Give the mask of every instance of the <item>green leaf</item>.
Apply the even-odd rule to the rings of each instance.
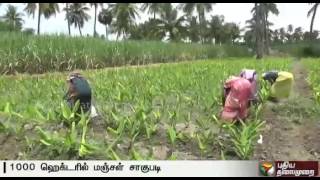
[[[167,159],[172,160],[177,160],[177,156],[176,155],[172,153],[170,157]]]
[[[39,110],[35,107],[35,110],[37,117],[41,119],[41,120],[45,120],[46,119]]]
[[[125,128],[125,126],[127,121],[128,120],[125,119],[121,120],[119,125],[117,129],[117,134],[122,134]]]
[[[169,134],[170,142],[173,144],[175,144],[175,141],[177,137],[175,129],[171,126],[167,129],[168,136]]]
[[[71,112],[70,111],[68,107],[66,107],[62,102],[61,105],[62,114],[64,118],[65,119],[69,119],[70,117]]]
[[[12,112],[13,115],[18,117],[22,119],[24,118],[21,114],[14,112]]]
[[[201,150],[205,150],[206,148],[206,147],[203,143],[199,135],[197,133],[196,138],[197,136],[198,145],[200,149]]]
[[[7,102],[5,107],[4,110],[5,113],[11,114],[11,111],[10,104],[11,103]]]
[[[90,151],[85,147],[87,146],[85,146],[81,143],[79,151],[79,156],[82,157],[83,157],[91,153],[91,151]]]
[[[114,113],[111,111],[111,114],[114,120],[117,122],[119,121],[119,117]]]
[[[220,150],[221,159],[224,160],[226,160],[225,157],[223,150]]]
[[[0,121],[0,133],[2,133],[6,131],[7,130],[6,126],[2,123]]]
[[[77,137],[77,132],[75,126],[75,122],[72,122],[72,125],[69,136],[70,136],[70,140],[71,144],[72,144],[76,143]]]
[[[51,143],[43,139],[41,139],[40,142],[47,146],[51,146],[53,144],[49,144]]]
[[[112,158],[115,160],[121,160],[119,156],[115,153],[115,152],[112,148],[110,149],[112,156]]]
[[[36,131],[37,131],[41,139],[45,140],[46,141],[50,141],[50,139],[51,139],[49,135],[39,127],[36,127]]]
[[[118,134],[118,131],[113,129],[110,127],[108,127],[107,130],[115,136],[119,135]]]
[[[133,147],[131,152],[132,152],[133,159],[136,160],[143,160],[142,156],[137,152],[136,152],[134,148]]]

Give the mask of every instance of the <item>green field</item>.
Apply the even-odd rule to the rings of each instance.
[[[312,87],[313,93],[314,98],[317,104],[320,104],[320,78],[319,74],[320,68],[320,59],[312,59],[308,58],[310,59],[305,59],[304,63],[305,65],[309,70],[309,72],[307,80],[311,87]]]
[[[196,60],[201,59],[233,57],[253,57],[253,53],[248,51],[248,48],[244,46],[218,45],[207,45],[179,43],[171,43],[144,41],[109,42],[104,40],[90,37],[85,38],[81,37],[70,37],[58,35],[52,35],[30,36],[20,33],[8,33],[2,32],[0,38],[0,74],[27,73],[41,73],[59,71],[69,71],[75,69],[92,69],[128,65],[135,65],[184,61]]]
[[[231,59],[214,59],[188,62],[176,64],[166,64],[143,67],[129,67],[83,71],[83,73],[88,79],[92,87],[94,95],[94,103],[101,117],[97,119],[88,119],[84,116],[78,124],[72,111],[67,108],[62,99],[66,89],[66,73],[50,73],[39,75],[0,76],[0,87],[1,99],[0,103],[1,137],[4,142],[2,152],[12,152],[5,154],[1,153],[0,159],[8,158],[19,159],[225,159],[249,159],[260,128],[263,123],[259,119],[259,112],[262,108],[252,108],[252,112],[246,126],[236,127],[231,127],[221,124],[216,118],[221,108],[221,90],[223,81],[231,75],[238,75],[243,68],[255,68],[260,75],[264,72],[270,70],[290,70],[291,60],[276,58],[257,61],[252,58]],[[220,140],[219,135],[222,125],[235,141]],[[265,83],[260,83],[260,96],[264,101],[267,95]],[[232,135],[232,131],[240,131],[237,137]],[[9,151],[10,147],[16,146],[15,150]]]

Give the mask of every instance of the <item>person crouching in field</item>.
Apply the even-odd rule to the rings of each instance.
[[[258,92],[258,77],[257,72],[253,69],[243,69],[240,74],[240,77],[247,79],[251,84],[251,95],[249,101],[249,106],[253,105],[257,105],[259,103]]]
[[[271,83],[271,88],[270,95],[267,99],[274,102],[278,102],[279,99],[287,98],[291,95],[290,94],[293,84],[293,82],[294,78],[292,73],[284,71],[268,71],[270,72],[263,73],[262,77],[265,81],[269,81],[270,85]]]
[[[243,120],[248,117],[249,101],[252,93],[251,89],[251,85],[250,81],[246,79],[241,77],[232,76],[225,82],[224,87],[223,96],[223,111],[222,111],[220,116],[222,120],[224,120],[228,121],[232,123],[240,119]]]
[[[81,108],[85,114],[86,113],[91,110],[91,88],[88,82],[79,72],[75,71],[75,72],[70,73],[68,77],[67,76],[68,90],[65,96],[65,98],[70,108],[74,107],[78,100],[80,104],[80,108],[77,109],[77,113],[81,114]]]

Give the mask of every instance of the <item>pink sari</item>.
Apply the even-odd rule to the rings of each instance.
[[[248,106],[250,97],[252,93],[251,92],[251,83],[246,79],[239,77],[233,77],[229,79],[228,79],[224,85],[225,88],[230,88],[230,92],[227,96],[224,108],[221,115],[221,118],[225,120],[230,120],[232,121],[238,118],[243,119],[247,118],[248,112]]]

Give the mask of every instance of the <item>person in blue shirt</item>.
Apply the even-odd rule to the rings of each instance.
[[[90,112],[91,106],[91,99],[92,93],[91,88],[87,80],[78,72],[73,72],[71,73],[70,73],[67,79],[68,85],[68,90],[65,96],[65,98],[67,101],[70,108],[74,107],[78,100],[80,104],[80,108],[76,111],[80,114],[81,114],[81,109],[82,109],[84,113]]]

